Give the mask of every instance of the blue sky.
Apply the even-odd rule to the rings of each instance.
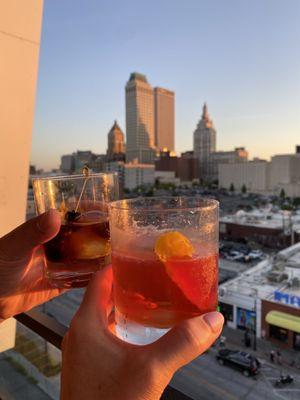
[[[165,87],[175,91],[176,99],[176,151],[192,149],[193,132],[201,115],[203,102],[206,101],[217,130],[217,146],[219,150],[232,148],[236,146],[246,146],[252,156],[268,158],[271,154],[294,152],[294,145],[300,141],[300,0],[154,0],[150,2],[145,0],[44,0],[44,10],[38,84],[31,161],[38,167],[47,169],[57,167],[61,155],[81,149],[90,149],[98,154],[106,151],[107,133],[116,118],[125,132],[125,98],[124,87],[131,71],[138,71],[145,74],[152,85]]]

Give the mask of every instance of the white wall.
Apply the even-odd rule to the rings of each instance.
[[[268,162],[245,162],[243,163],[223,164],[219,164],[218,167],[219,187],[225,188],[229,189],[232,182],[236,190],[240,190],[245,183],[248,191],[257,192],[263,192],[267,190],[268,184]]]
[[[19,225],[25,218],[30,156],[35,94],[37,77],[41,27],[43,0],[0,0],[0,7],[0,237]],[[9,319],[0,325],[0,352],[14,346],[16,325],[15,319]]]
[[[150,184],[154,184],[155,179],[154,176],[154,165],[148,165],[138,164],[134,166],[130,164],[126,165],[125,163],[125,185],[124,183],[125,188],[130,189],[130,190],[134,189],[138,186]]]
[[[0,231],[0,237],[24,221],[25,217],[31,143],[37,75],[43,3],[42,0],[0,0],[0,81],[1,85],[0,96]]]

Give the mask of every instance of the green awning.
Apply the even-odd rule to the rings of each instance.
[[[300,333],[300,317],[299,317],[282,312],[276,311],[271,311],[269,312],[268,312],[265,319],[269,324],[277,326],[286,329],[290,330],[294,332]]]

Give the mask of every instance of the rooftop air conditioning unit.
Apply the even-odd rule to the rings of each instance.
[[[290,282],[291,282],[291,287],[295,289],[300,289],[300,279],[298,277],[294,277]]]
[[[288,274],[280,272],[281,271],[271,271],[267,274],[267,278],[270,282],[274,282],[278,283],[288,279]]]

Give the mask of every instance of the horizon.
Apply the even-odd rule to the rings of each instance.
[[[250,159],[256,157],[268,159],[275,154],[294,153],[299,140],[300,124],[299,110],[300,68],[300,55],[298,49],[300,34],[299,20],[300,14],[300,2],[291,0],[288,7],[276,0],[265,0],[262,5],[258,0],[251,3],[241,3],[236,0],[224,4],[220,1],[200,2],[192,0],[187,6],[178,1],[167,0],[146,5],[132,0],[125,5],[119,0],[112,5],[99,3],[93,0],[86,4],[79,0],[67,0],[62,4],[57,0],[45,1],[41,44],[39,74],[32,146],[31,163],[46,170],[59,167],[61,155],[81,150],[89,150],[99,154],[106,152],[108,133],[116,118],[125,135],[125,86],[131,72],[136,71],[145,74],[151,86],[165,88],[175,92],[175,146],[177,154],[192,149],[193,133],[201,116],[203,103],[207,103],[209,112],[217,132],[217,151],[231,150],[237,147],[244,147],[248,150]]]

